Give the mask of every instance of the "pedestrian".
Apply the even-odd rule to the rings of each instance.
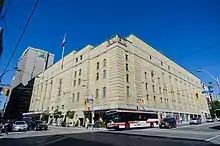
[[[6,122],[4,125],[5,135],[8,135],[9,122]]]
[[[98,130],[98,122],[99,124],[98,119],[97,122],[96,120],[94,124],[95,130]]]

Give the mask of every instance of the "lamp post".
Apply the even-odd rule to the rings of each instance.
[[[212,78],[216,83],[218,87],[218,94],[220,91],[220,83],[218,77],[215,78],[215,77],[206,70],[204,69],[198,69],[197,72],[204,72]]]

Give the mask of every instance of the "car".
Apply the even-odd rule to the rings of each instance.
[[[207,122],[213,122],[215,121],[211,118],[207,118],[206,121]]]
[[[202,119],[198,118],[194,117],[196,118],[191,118],[190,122],[188,123],[191,125],[196,125],[201,124],[201,120]]]
[[[217,116],[216,121],[220,121],[220,117],[218,117]]]
[[[47,130],[48,128],[47,124],[46,124],[43,122],[39,120],[35,121],[33,125],[33,129],[36,131],[43,130]]]
[[[168,117],[164,118],[161,122],[160,121],[159,128],[176,128],[176,119],[172,117]]]
[[[12,131],[15,131],[13,132],[18,131],[27,131],[28,129],[28,124],[24,121],[17,121],[13,124],[12,129]]]

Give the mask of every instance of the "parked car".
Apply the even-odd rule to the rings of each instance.
[[[220,121],[220,117],[217,117],[216,120],[219,121]]]
[[[172,117],[167,117],[163,119],[159,125],[159,128],[175,128],[176,126],[176,119]]]
[[[47,130],[48,128],[47,124],[46,124],[39,120],[38,120],[36,121],[35,121],[33,125],[33,129],[36,131],[43,130]]]
[[[66,122],[62,121],[61,124],[62,127],[66,127]]]
[[[215,121],[211,118],[207,118],[206,121],[207,122],[213,122]]]
[[[201,118],[198,118],[194,117],[196,118],[191,118],[190,122],[188,123],[191,125],[196,125],[201,124]]]
[[[28,129],[28,124],[23,121],[16,121],[13,125],[12,130],[15,131],[27,131]]]

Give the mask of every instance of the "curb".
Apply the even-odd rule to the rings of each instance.
[[[96,133],[110,134],[114,135],[113,134],[121,135],[132,136],[145,137],[160,138],[172,139],[181,140],[198,141],[196,142],[205,142],[205,140],[197,139],[191,139],[185,138],[171,137],[165,136],[151,135],[145,135],[135,134],[123,133],[111,132],[107,132],[101,131]]]

